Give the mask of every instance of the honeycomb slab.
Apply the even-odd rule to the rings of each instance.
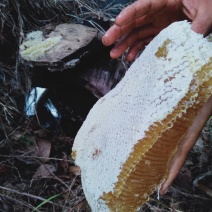
[[[168,169],[170,160],[177,148],[178,144],[187,132],[194,119],[212,93],[212,43],[201,35],[196,33],[191,30],[191,25],[186,21],[174,23],[162,31],[153,40],[145,49],[141,55],[131,66],[122,80],[118,83],[116,87],[98,101],[91,110],[76,137],[73,148],[73,155],[76,159],[75,162],[81,169],[82,183],[85,195],[89,204],[93,212],[120,211],[136,211],[139,207],[149,199],[149,195],[155,191],[167,177]]]

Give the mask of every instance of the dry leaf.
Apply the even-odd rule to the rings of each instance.
[[[42,161],[42,162],[46,162],[48,159],[50,154],[51,148],[51,142],[50,142],[46,140],[39,140],[38,142],[37,140],[38,151],[38,155],[43,158]]]
[[[48,161],[51,149],[51,142],[47,141],[49,140],[39,139],[34,145],[30,146],[28,146],[28,150],[31,151],[31,155],[33,155],[37,157],[40,157],[41,162],[45,163],[46,162]]]
[[[52,165],[47,164],[43,164],[39,166],[36,171],[32,178],[33,179],[42,178],[50,176],[52,173],[56,171],[56,167]]]
[[[34,135],[40,138],[44,138],[47,137],[47,131],[43,129],[39,129],[39,130],[34,131]]]
[[[81,172],[80,167],[76,166],[69,166],[68,171],[70,172],[68,173],[73,173],[77,176],[81,174]]]
[[[21,137],[25,134],[23,133],[17,132],[15,133],[11,136],[11,138],[12,140],[17,141],[21,139]]]

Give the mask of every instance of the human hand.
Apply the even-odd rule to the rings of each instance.
[[[186,135],[179,144],[177,152],[174,155],[171,160],[170,165],[169,172],[168,176],[166,180],[162,185],[160,191],[160,195],[164,195],[179,173],[186,159],[187,155],[192,148],[194,146],[199,135],[206,122],[211,115],[212,113],[212,95],[204,105],[202,109],[198,115],[197,115],[188,131]]]
[[[119,39],[121,39],[112,50],[110,54],[111,58],[117,58],[129,47],[128,53],[125,60],[132,61],[136,57],[137,53],[155,37],[162,29],[166,27],[173,22],[179,20],[180,12],[180,0],[137,0],[137,1],[125,8],[117,17],[114,24],[104,35],[102,40],[104,45],[108,46],[112,44]]]
[[[114,25],[107,31],[103,37],[102,41],[104,45],[108,46],[120,39],[116,45],[111,51],[110,56],[113,58],[118,58],[123,52],[129,48],[128,52],[126,56],[126,60],[130,61],[134,60],[138,52],[144,48],[159,32],[173,22],[182,20],[187,19],[192,21],[192,29],[198,33],[207,34],[211,28],[212,24],[212,15],[211,11],[212,7],[212,1],[210,0],[142,0],[137,0],[137,1],[125,8],[117,17]]]

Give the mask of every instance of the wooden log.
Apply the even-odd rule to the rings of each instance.
[[[93,28],[78,24],[59,24],[54,30],[49,33],[45,33],[45,29],[42,31],[37,31],[27,34],[25,41],[21,44],[20,49],[20,54],[22,59],[24,63],[30,66],[44,66],[49,68],[47,69],[53,71],[57,70],[61,70],[73,68],[76,64],[80,63],[81,60],[89,55],[95,47],[95,45],[98,40],[98,31]]]

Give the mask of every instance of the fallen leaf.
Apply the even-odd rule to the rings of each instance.
[[[36,143],[31,146],[28,146],[28,150],[31,151],[31,155],[36,157],[40,157],[40,161],[44,163],[48,161],[51,149],[51,142],[47,141],[49,140],[40,139],[36,141]]]
[[[17,141],[21,139],[21,137],[25,134],[23,133],[18,132],[14,133],[11,137],[11,140]]]
[[[73,173],[77,176],[81,174],[81,172],[80,167],[76,166],[69,166],[68,171],[69,173]]]
[[[46,140],[39,140],[38,142],[37,140],[38,151],[38,155],[41,157],[43,157],[42,161],[45,162],[48,160],[50,154],[51,148],[51,142],[50,142]]]
[[[50,176],[52,173],[56,171],[56,167],[52,165],[46,164],[41,164],[37,169],[35,173],[32,178],[33,179],[42,178]]]
[[[43,129],[39,129],[39,130],[34,131],[34,135],[40,138],[46,138],[47,136],[47,131]]]

